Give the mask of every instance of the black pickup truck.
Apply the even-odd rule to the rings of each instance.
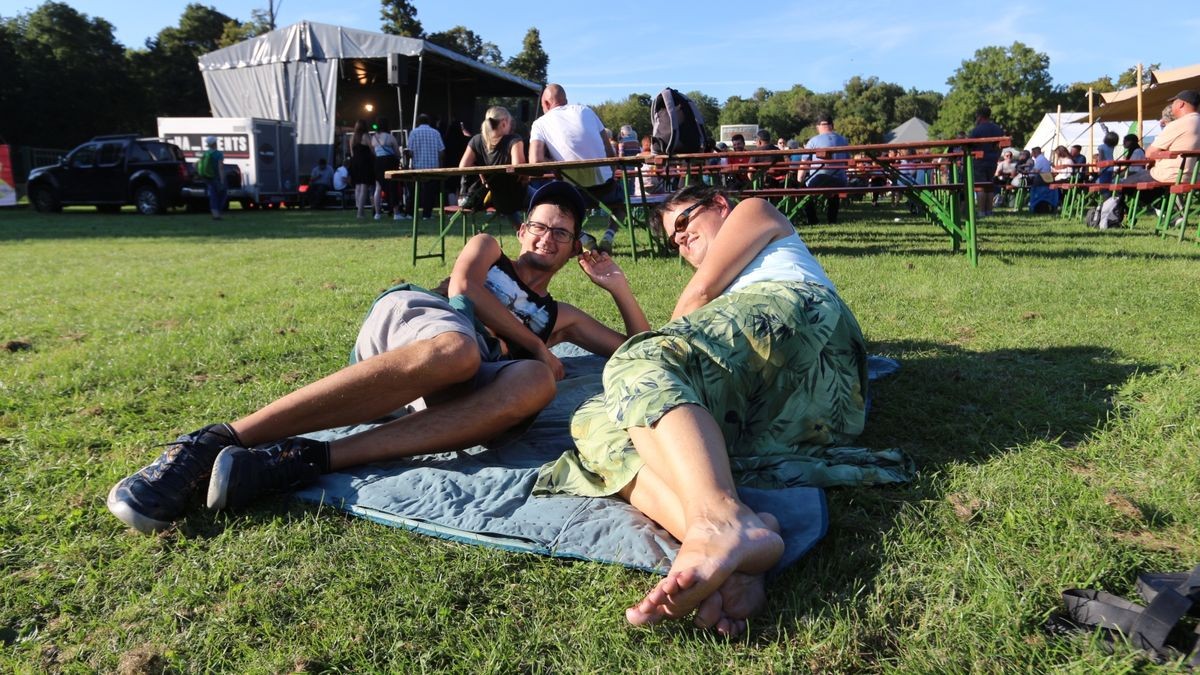
[[[192,180],[189,168],[180,149],[175,145],[156,139],[139,138],[135,135],[97,136],[74,149],[56,164],[33,169],[28,176],[28,195],[31,202],[39,212],[57,212],[65,205],[94,205],[102,212],[118,212],[123,205],[133,204],[141,214],[158,214],[170,207],[183,205],[182,188]]]

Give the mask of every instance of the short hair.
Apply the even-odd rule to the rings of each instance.
[[[980,105],[976,111],[976,117],[981,118],[990,119],[992,113],[990,107],[987,105]]]
[[[832,113],[824,112],[819,114],[817,118],[817,125],[825,124],[829,125],[833,125],[833,118]]]
[[[1115,147],[1120,141],[1120,138],[1116,132],[1110,131],[1105,134],[1103,140],[1103,144]]]
[[[770,142],[771,138],[771,134],[764,129],[761,129],[756,132],[756,139],[762,140]]]
[[[745,139],[743,135],[739,133],[735,133],[737,134],[733,134],[730,140],[733,142],[740,141],[745,142]]]
[[[430,120],[429,115],[425,113],[421,113],[417,115],[416,121],[416,125],[419,126],[425,124],[429,124]]]

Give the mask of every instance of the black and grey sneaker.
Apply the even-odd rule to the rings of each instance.
[[[107,508],[123,523],[143,533],[151,533],[167,528],[184,513],[190,501],[199,496],[209,478],[216,457],[223,447],[240,442],[232,428],[225,424],[215,424],[179,437],[154,462],[117,483],[107,496]]]
[[[322,473],[320,466],[309,459],[312,453],[328,456],[328,443],[301,437],[291,437],[272,445],[250,448],[232,446],[224,448],[216,458],[209,485],[206,504],[210,510],[242,507],[268,494],[293,490],[314,482]]]

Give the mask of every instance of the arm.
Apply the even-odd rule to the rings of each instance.
[[[600,133],[601,140],[605,149],[606,157],[614,157],[616,156],[610,136],[606,130],[602,129]]]
[[[720,294],[758,253],[771,242],[788,235],[795,231],[790,222],[774,206],[762,199],[752,198],[740,202],[729,214],[717,235],[708,246],[708,251],[692,278],[685,287],[672,314],[672,319],[679,318],[703,306]]]
[[[488,270],[501,254],[501,248],[494,238],[486,234],[479,234],[472,238],[458,256],[451,274],[448,292],[449,296],[464,295],[471,301],[476,317],[481,321],[496,335],[510,345],[515,345],[549,366],[557,379],[562,379],[564,373],[562,365],[541,340],[504,307],[502,303],[485,288],[485,282]]]
[[[547,161],[545,154],[545,146],[543,142],[539,140],[533,139],[530,143],[529,163],[539,163]]]
[[[609,356],[630,336],[650,329],[649,323],[634,295],[622,270],[608,254],[600,252],[584,253],[579,258],[580,266],[591,281],[610,293],[621,314],[625,328],[624,334],[609,328],[581,310],[565,303],[559,303],[559,314],[551,341],[555,343],[563,341],[570,341],[600,355]]]
[[[527,164],[527,159],[525,153],[524,140],[518,140],[510,145],[510,163],[514,165]],[[519,180],[521,184],[526,185],[530,182],[532,176],[524,175],[520,175]]]

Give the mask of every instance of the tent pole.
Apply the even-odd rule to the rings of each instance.
[[[1061,111],[1062,107],[1060,103],[1057,107],[1056,122],[1056,130],[1055,147],[1063,145]]]
[[[1139,140],[1145,137],[1143,118],[1143,64],[1138,62],[1136,72],[1136,80],[1138,89],[1137,94],[1137,116]]]
[[[410,129],[414,129],[416,125],[416,119],[419,107],[419,102],[423,72],[423,51],[418,57],[418,73],[416,85],[416,89],[414,95],[413,120]]]
[[[1087,94],[1089,113],[1088,119],[1089,129],[1089,144],[1090,148],[1089,152],[1088,161],[1091,161],[1091,157],[1096,154],[1096,146],[1094,140],[1094,123],[1095,125],[1094,114],[1093,99],[1094,93],[1093,88],[1089,87]]]

